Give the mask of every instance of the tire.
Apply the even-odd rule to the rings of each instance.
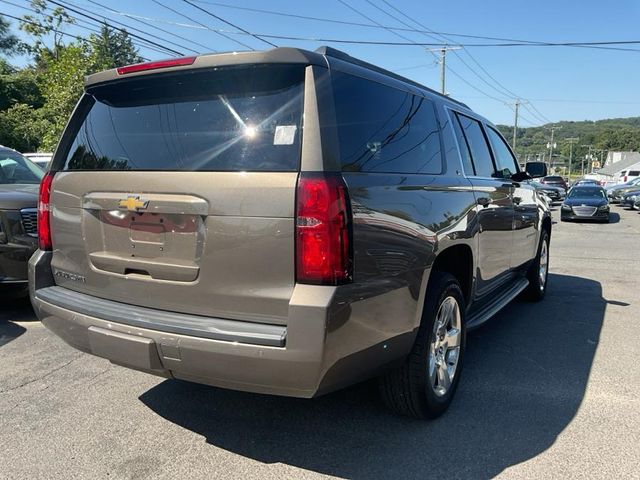
[[[549,246],[550,240],[549,233],[545,228],[542,232],[536,256],[527,273],[527,278],[529,281],[529,285],[523,293],[525,299],[536,302],[540,301],[544,298],[548,286]],[[541,272],[541,262],[547,264],[543,274]]]
[[[466,334],[465,319],[466,303],[457,279],[448,273],[433,272],[428,285],[422,319],[413,348],[402,366],[387,373],[379,379],[379,389],[382,399],[389,409],[401,415],[422,419],[433,419],[444,413],[452,401],[460,379],[466,343]],[[437,329],[449,308],[453,309],[453,314],[442,328]],[[457,336],[452,335],[457,329]],[[434,375],[429,375],[430,369]]]

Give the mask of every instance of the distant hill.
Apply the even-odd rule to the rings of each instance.
[[[562,162],[568,160],[570,149],[568,138],[580,138],[574,143],[573,150],[574,168],[576,168],[581,159],[588,153],[588,148],[581,145],[592,145],[592,152],[605,159],[607,151],[640,151],[640,117],[606,119],[595,121],[563,121],[552,124],[555,128],[554,141],[558,146],[554,150],[554,162]],[[530,158],[541,157],[543,153],[548,157],[547,143],[551,140],[550,124],[539,127],[518,128],[518,132],[516,153],[521,161]],[[497,125],[505,137],[511,143],[513,136],[513,126]]]

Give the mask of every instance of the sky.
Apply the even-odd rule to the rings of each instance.
[[[448,34],[475,35],[544,42],[640,41],[640,0],[531,1],[465,0],[450,1],[414,0],[271,0],[267,2],[259,0],[188,0],[248,32],[311,39],[331,39],[390,42],[423,42],[457,44],[502,43],[497,41],[457,37]],[[640,47],[639,43],[619,46],[638,51],[623,51],[570,47],[467,47],[447,53],[446,91],[495,123],[511,125],[514,121],[513,104],[517,96],[528,103],[521,108],[520,126],[528,126],[564,120],[594,120],[609,118],[640,116]],[[272,47],[265,42],[245,34],[181,0],[156,0],[169,8],[149,0],[100,0],[97,5],[87,0],[63,0],[66,5],[84,8],[97,18],[107,17],[157,35],[164,40],[153,39],[185,54],[193,54],[185,46],[197,51],[240,51],[248,48],[207,28],[224,31],[225,35],[258,50]],[[349,54],[405,76],[436,90],[440,90],[440,67],[434,55],[421,46],[339,44],[309,40],[270,39],[273,44],[313,50],[324,44],[343,50]],[[245,9],[257,9],[302,16],[373,25],[368,27],[257,12]],[[433,38],[423,33],[400,31],[401,38],[388,28],[408,28],[407,24],[413,28],[445,33],[447,38]],[[132,20],[121,13],[143,16],[147,22],[189,40],[179,39]],[[0,13],[21,17],[28,11],[0,0]],[[141,47],[140,54],[152,60],[166,58],[168,54]],[[65,32],[86,35],[90,32],[76,26],[67,26]],[[28,7],[28,0],[9,0],[14,4]],[[29,59],[15,57],[12,62],[21,66]],[[18,22],[10,20],[15,31]]]

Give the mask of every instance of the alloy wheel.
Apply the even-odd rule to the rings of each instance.
[[[448,392],[452,385],[457,370],[460,353],[462,329],[460,308],[456,299],[452,296],[447,296],[440,305],[434,324],[429,349],[428,374],[432,389],[437,396],[442,397]]]

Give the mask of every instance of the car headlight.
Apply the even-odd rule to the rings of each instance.
[[[562,210],[565,211],[571,211],[572,209],[569,205],[563,204],[561,207]]]
[[[638,197],[637,195],[633,195],[629,197],[631,201],[636,201]]]
[[[599,209],[597,210],[602,211],[608,211],[609,209],[609,205],[603,205],[597,208]]]

